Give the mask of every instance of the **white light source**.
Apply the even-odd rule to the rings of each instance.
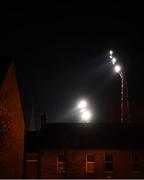
[[[112,64],[114,65],[116,62],[116,58],[112,58]]]
[[[89,111],[88,110],[84,111],[81,115],[81,120],[84,122],[89,122],[92,117],[92,113]]]
[[[109,53],[112,57],[113,52],[111,49],[109,52]]]
[[[87,102],[85,100],[81,100],[78,104],[77,108],[80,109],[88,107],[87,106]]]
[[[118,73],[121,71],[121,66],[117,65],[114,67],[115,72]]]
[[[86,108],[83,108],[79,109],[79,112],[82,113],[86,111]]]
[[[89,123],[92,117],[93,116],[91,111],[89,110],[89,106],[88,102],[84,99],[83,99],[79,101],[77,105],[76,111],[78,116],[79,116],[80,120],[80,122],[85,123]]]

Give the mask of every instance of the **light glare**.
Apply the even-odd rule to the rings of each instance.
[[[85,112],[86,110],[86,108],[82,108],[78,111],[81,113]]]
[[[121,67],[118,65],[117,64],[114,68],[115,72],[118,73],[121,71]]]
[[[109,53],[110,53],[111,56],[113,53],[113,51],[111,49]]]
[[[112,64],[114,65],[116,62],[116,58],[112,58]]]
[[[92,116],[92,113],[89,111],[84,111],[81,115],[81,117],[82,121],[87,122],[89,122]]]
[[[81,100],[78,104],[77,108],[78,106],[78,109],[86,108],[87,106],[87,102],[85,100]]]

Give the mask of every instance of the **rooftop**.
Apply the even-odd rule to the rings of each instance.
[[[124,125],[112,123],[102,124],[88,123],[90,124],[78,123],[48,123],[47,127],[44,129],[40,131],[32,131],[26,132],[26,148],[28,152],[35,152],[40,150],[53,149],[69,148],[76,149],[84,148],[87,149],[99,148],[118,149],[144,149],[144,145],[143,141],[144,135],[144,124],[130,124]]]

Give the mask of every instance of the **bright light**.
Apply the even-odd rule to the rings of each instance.
[[[111,55],[108,57],[111,59],[114,57]]]
[[[79,101],[77,107],[76,112],[80,119],[80,122],[85,123],[89,123],[93,115],[92,114],[90,110],[89,109],[89,104],[85,99],[81,99],[83,100]]]
[[[121,71],[121,66],[117,65],[114,67],[115,72],[118,73]]]
[[[83,108],[79,109],[79,112],[82,113],[86,111],[86,108]]]
[[[85,100],[81,100],[78,104],[77,108],[78,106],[78,109],[86,108],[87,106],[87,102]]]
[[[111,51],[110,49],[109,54],[112,55],[113,53],[112,49]]]
[[[90,122],[90,120],[92,117],[92,113],[91,112],[87,110],[88,111],[84,111],[81,115],[81,118],[83,122]]]
[[[116,62],[116,58],[112,58],[112,64],[114,65]]]

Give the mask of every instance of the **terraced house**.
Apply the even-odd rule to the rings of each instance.
[[[47,123],[47,126],[43,127],[40,131],[35,131],[27,132],[26,138],[26,142],[25,173],[25,178],[93,178],[144,178],[144,145],[143,141],[144,133],[144,124],[129,124],[125,125],[119,124],[98,124],[92,123],[88,124],[74,123],[60,123]]]

